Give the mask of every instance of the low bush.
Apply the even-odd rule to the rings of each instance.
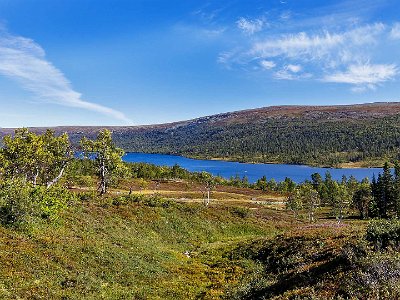
[[[384,250],[389,248],[396,249],[400,249],[400,220],[377,220],[371,221],[367,228],[366,239],[368,241],[373,245],[376,250]]]
[[[3,225],[18,226],[22,224],[32,222],[36,219],[41,219],[54,220],[58,217],[58,213],[67,206],[68,203],[76,199],[75,195],[67,190],[60,187],[54,187],[47,189],[41,186],[34,187],[22,180],[18,179],[14,179],[12,180],[7,180],[0,185],[0,221]]]
[[[122,205],[126,205],[130,203],[140,203],[146,206],[151,207],[160,207],[167,208],[172,206],[176,206],[175,202],[171,200],[165,199],[158,195],[152,195],[148,196],[140,194],[139,195],[135,194],[130,194],[132,195],[124,195],[112,198],[112,204],[118,206]]]
[[[9,180],[2,183],[0,187],[0,220],[3,225],[12,225],[16,226],[22,223],[30,222],[37,214],[39,210],[39,206],[37,202],[32,201],[32,189],[25,183],[21,180]]]
[[[130,195],[125,195],[114,197],[112,200],[112,204],[117,206],[126,205],[130,203],[139,202],[145,197],[142,195],[132,194]]]
[[[87,202],[95,200],[98,198],[98,193],[95,191],[83,191],[85,192],[80,192],[76,194],[77,199],[81,200],[79,201]]]
[[[97,182],[95,178],[93,176],[85,175],[76,175],[76,176],[68,178],[68,182],[70,186],[76,185],[77,186],[82,187],[95,186]]]
[[[344,298],[353,299],[399,299],[400,295],[400,257],[393,253],[370,252],[354,261],[350,271],[344,279],[344,281],[339,292]]]
[[[166,208],[176,206],[176,203],[173,201],[168,199],[164,199],[158,195],[154,195],[149,197],[144,197],[142,201],[140,202],[147,206],[152,207],[161,207]]]
[[[233,207],[229,209],[232,215],[242,218],[245,218],[249,216],[250,214],[250,209],[245,207]]]
[[[54,187],[47,189],[41,186],[33,188],[31,195],[32,201],[37,203],[39,210],[41,218],[46,219],[55,220],[58,216],[58,212],[65,208],[66,208],[67,204],[72,202],[76,200],[76,195],[61,187]]]

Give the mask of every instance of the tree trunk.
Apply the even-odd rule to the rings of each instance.
[[[204,202],[205,206],[208,206],[210,202],[210,190],[211,189],[207,188],[207,198],[205,200],[205,204]]]
[[[343,217],[343,208],[341,205],[340,208],[339,215],[338,224],[340,224]]]
[[[51,187],[53,185],[59,181],[63,174],[65,169],[66,164],[64,164],[64,165],[60,171],[60,173],[51,181],[47,183],[46,187],[47,189]]]
[[[36,172],[34,176],[33,177],[33,185],[36,186],[37,184],[37,179],[39,175],[39,171],[40,170],[36,169]]]
[[[104,195],[106,192],[106,171],[104,159],[101,163],[100,175],[101,175],[100,193],[100,195]]]

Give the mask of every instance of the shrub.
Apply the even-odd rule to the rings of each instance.
[[[74,201],[76,198],[75,194],[72,193],[65,189],[61,187],[53,187],[49,189],[45,189],[44,187],[35,187],[32,192],[32,200],[38,204],[41,218],[53,220],[57,218],[59,212],[66,207],[68,203]]]
[[[18,179],[14,179],[12,180],[8,180],[1,184],[0,189],[0,220],[2,224],[16,226],[26,223],[30,223],[36,219],[44,219],[53,220],[57,218],[59,211],[65,208],[68,202],[75,200],[75,195],[60,187],[54,187],[47,189],[41,186],[34,187],[22,180]]]
[[[76,194],[76,197],[80,200],[84,202],[92,201],[97,199],[98,197],[98,193],[95,191],[86,191],[84,192],[80,192]]]
[[[96,179],[91,176],[87,175],[76,175],[74,178],[70,179],[70,185],[76,185],[80,187],[88,187],[96,185]]]
[[[242,218],[244,218],[248,217],[250,213],[250,209],[245,207],[233,207],[229,209],[232,215]]]
[[[366,240],[370,242],[374,246],[376,250],[382,250],[390,248],[397,249],[400,247],[400,220],[375,220],[370,222],[368,226],[366,236]]]
[[[37,203],[33,202],[31,196],[31,189],[24,181],[17,179],[12,180],[8,180],[1,184],[0,191],[0,220],[2,224],[7,225],[12,225],[16,226],[22,223],[28,222],[37,215],[37,213],[39,210]]]
[[[139,202],[145,197],[142,195],[133,194],[129,195],[124,195],[112,198],[112,204],[118,206],[122,205],[126,205],[130,203]]]
[[[155,196],[146,197],[141,201],[145,206],[154,207],[161,207],[166,208],[175,206],[176,204],[174,201],[166,199],[164,199],[157,195],[153,195]]]
[[[380,252],[371,254],[359,259],[350,272],[345,278],[340,290],[339,293],[350,299],[399,299],[400,295],[400,258],[392,254],[381,254]]]

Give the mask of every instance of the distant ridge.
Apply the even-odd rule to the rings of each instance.
[[[292,105],[272,106],[224,113],[183,121],[163,124],[132,126],[62,126],[50,128],[58,133],[67,132],[75,144],[83,136],[94,137],[100,129],[106,128],[112,131],[116,143],[127,151],[139,152],[176,154],[199,158],[213,158],[239,161],[301,163],[323,165],[338,165],[351,162],[355,163],[374,164],[378,161],[397,158],[400,146],[400,102],[377,102],[364,104],[311,106]],[[12,133],[15,129],[0,128],[0,136]],[[36,127],[29,130],[40,133],[48,128]]]
[[[160,128],[168,127],[176,125],[181,125],[200,122],[208,120],[218,120],[236,119],[235,122],[244,121],[250,117],[260,118],[264,117],[271,118],[289,117],[293,118],[306,117],[315,117],[312,113],[322,113],[331,117],[340,119],[345,118],[381,117],[400,114],[400,102],[372,102],[372,103],[340,105],[290,105],[270,106],[236,111],[216,114],[197,118],[189,120],[158,124],[126,126],[64,126],[42,127],[27,127],[31,130],[39,132],[49,129],[53,129],[57,132],[62,132],[79,131],[91,133],[92,129],[96,131],[101,128],[114,129],[137,129]],[[16,128],[6,128],[0,127],[1,133],[12,133]]]

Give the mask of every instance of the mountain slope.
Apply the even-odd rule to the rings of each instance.
[[[333,106],[277,106],[219,114],[186,121],[157,125],[126,127],[107,127],[113,131],[115,142],[127,151],[138,152],[177,154],[199,158],[213,158],[254,162],[304,163],[330,166],[348,162],[368,162],[373,165],[377,160],[397,158],[400,141],[400,103],[372,103],[368,104]],[[84,135],[92,137],[101,127],[55,127],[56,132],[68,132],[74,142]],[[10,129],[2,129],[0,134],[10,133]],[[45,128],[33,128],[34,131],[43,131]]]

